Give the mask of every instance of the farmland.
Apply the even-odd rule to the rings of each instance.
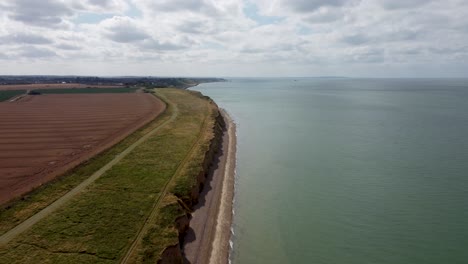
[[[8,100],[18,95],[26,93],[26,91],[24,90],[6,90],[4,91],[0,90],[0,102]]]
[[[131,94],[66,94],[31,96],[26,96],[15,102],[4,102],[0,103],[0,147],[0,203],[4,203],[9,200],[30,191],[72,168],[121,140],[140,127],[153,119],[164,110],[164,104],[152,95],[141,93]]]
[[[78,83],[46,83],[42,84],[18,84],[0,85],[0,91],[17,90],[23,90],[46,89],[62,89],[83,88],[95,87],[98,88],[120,88],[124,86],[120,85],[90,85]]]
[[[139,88],[116,87],[106,88],[92,87],[88,87],[90,88],[65,88],[43,89],[34,89],[33,91],[37,92],[41,94],[78,94],[87,93],[91,94],[106,93],[132,93],[136,92]]]
[[[191,78],[169,77],[139,77],[135,76],[107,77],[85,76],[20,76],[0,76],[0,90],[11,89],[9,90],[34,89],[51,89],[74,88],[85,88],[90,87],[107,88],[132,86],[147,87],[161,87],[186,88],[200,83],[226,81],[224,79],[216,78]]]
[[[0,262],[17,263],[40,263],[49,262],[72,263],[93,263],[140,262],[155,263],[167,247],[176,245],[180,242],[176,220],[187,215],[186,208],[192,205],[183,202],[198,185],[196,178],[203,174],[208,160],[206,153],[214,150],[212,143],[215,136],[214,131],[220,129],[216,119],[220,115],[215,104],[196,93],[172,89],[164,89],[159,91],[161,97],[170,102],[166,111],[158,118],[113,148],[80,167],[73,173],[41,189],[25,201],[21,201],[2,211],[0,215],[1,224],[15,222],[20,214],[29,217],[37,204],[44,206],[56,199],[61,190],[73,188],[90,173],[98,170],[138,138],[145,138],[144,143],[137,146],[93,183],[79,193],[66,204],[0,248]]]

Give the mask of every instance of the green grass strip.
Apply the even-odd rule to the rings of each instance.
[[[0,91],[0,102],[9,100],[10,99],[16,96],[21,94],[25,94],[27,92],[24,90],[9,90],[5,91]]]

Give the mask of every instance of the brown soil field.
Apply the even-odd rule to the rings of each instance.
[[[127,94],[87,94],[26,96],[16,102],[0,102],[0,205],[12,199],[20,196],[45,183],[115,144],[163,112],[165,108],[165,104],[151,94],[139,93]]]
[[[23,90],[44,89],[58,89],[85,88],[89,87],[102,88],[114,88],[125,87],[121,85],[90,85],[75,83],[67,83],[63,84],[59,83],[54,83],[52,84],[30,84],[8,85],[0,85],[0,90]]]

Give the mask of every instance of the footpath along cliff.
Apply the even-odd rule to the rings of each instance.
[[[186,234],[190,227],[191,212],[193,212],[195,206],[198,202],[202,191],[210,172],[212,172],[212,167],[217,167],[219,161],[218,156],[222,150],[223,136],[226,131],[226,122],[217,105],[210,99],[197,92],[191,92],[208,100],[211,108],[211,115],[205,120],[204,131],[201,131],[201,136],[199,142],[195,147],[193,154],[185,166],[183,171],[170,190],[170,194],[165,197],[166,203],[161,210],[169,212],[164,214],[173,216],[172,222],[173,227],[177,232],[177,242],[169,245],[162,251],[158,263],[164,264],[169,263],[184,263],[184,258],[182,248]],[[171,219],[166,220],[171,222]]]

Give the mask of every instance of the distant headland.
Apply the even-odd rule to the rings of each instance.
[[[35,85],[39,84],[46,85],[44,84],[55,85],[74,85],[78,84],[86,86],[144,86],[162,88],[180,88],[185,89],[202,83],[215,82],[222,82],[227,80],[220,78],[201,78],[179,77],[157,77],[147,76],[143,77],[135,76],[121,76],[109,77],[87,76],[67,76],[45,75],[4,75],[0,77],[0,91],[2,86],[15,85]]]

